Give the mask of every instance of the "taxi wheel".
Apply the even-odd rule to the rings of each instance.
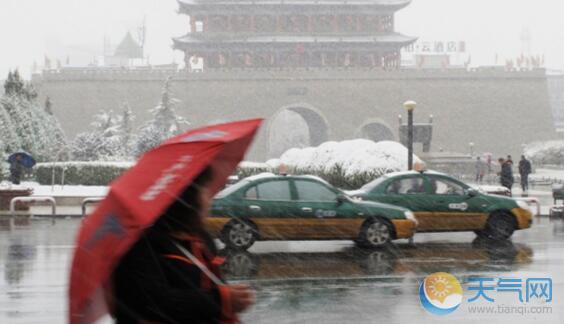
[[[227,248],[235,250],[246,250],[251,247],[254,243],[256,239],[256,230],[253,225],[243,221],[236,220],[232,220],[227,223],[222,231],[222,241],[226,244]]]
[[[359,240],[356,242],[361,246],[370,248],[379,247],[383,246],[389,243],[392,239],[392,232],[391,228],[389,224],[383,220],[378,218],[375,218],[365,222],[361,230]]]
[[[514,217],[510,214],[506,212],[497,212],[492,214],[489,218],[485,229],[482,234],[484,236],[491,239],[496,240],[504,240],[510,238],[515,230],[516,226]]]

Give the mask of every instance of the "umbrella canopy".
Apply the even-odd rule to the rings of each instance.
[[[22,165],[26,168],[32,168],[36,163],[35,159],[28,153],[24,152],[18,152],[11,154],[8,158],[8,162],[11,164],[15,163],[16,160],[18,156],[20,156]]]
[[[108,194],[95,211],[85,219],[79,232],[71,270],[69,297],[69,315],[70,323],[92,323],[107,312],[104,296],[104,287],[109,284],[109,278],[121,258],[138,239],[145,229],[151,226],[184,189],[208,166],[212,168],[213,177],[208,188],[214,194],[223,187],[227,178],[234,170],[243,157],[262,121],[256,119],[206,127],[181,134],[165,142],[153,150],[148,152],[129,170],[112,184]]]

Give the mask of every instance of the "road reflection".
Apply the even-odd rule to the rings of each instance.
[[[18,240],[10,240],[7,250],[7,257],[5,263],[4,278],[5,282],[11,285],[17,284],[21,282],[28,267],[31,267],[32,263],[36,256],[36,250],[35,246],[24,244]]]
[[[391,245],[385,248],[376,250],[367,250],[354,247],[349,247],[337,252],[323,253],[293,253],[289,252],[277,253],[254,253],[223,250],[222,254],[227,258],[223,270],[228,278],[234,280],[244,280],[310,278],[353,278],[357,277],[402,275],[407,273],[424,274],[442,271],[457,273],[495,271],[513,271],[521,265],[532,263],[533,250],[525,244],[515,244],[510,241],[492,241],[478,238],[470,243],[419,243],[415,245]]]

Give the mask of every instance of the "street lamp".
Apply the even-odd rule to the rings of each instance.
[[[408,166],[408,170],[412,170],[413,168],[413,113],[417,105],[415,101],[410,100],[408,101],[407,101],[403,104],[408,113]]]
[[[474,152],[474,145],[476,145],[472,142],[469,143],[470,151],[470,155],[473,156]]]

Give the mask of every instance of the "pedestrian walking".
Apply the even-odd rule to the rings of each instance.
[[[513,163],[512,157],[511,155],[507,155],[507,159],[506,162],[510,164],[511,164],[512,167],[514,163],[514,161]]]
[[[532,167],[530,161],[526,159],[526,158],[523,154],[522,156],[518,167],[521,180],[521,184],[523,192],[526,193],[528,190],[529,183],[528,178],[530,173],[531,175],[532,171]]]
[[[237,323],[237,313],[244,311],[254,302],[254,292],[246,285],[224,285],[219,267],[224,259],[217,257],[217,249],[212,239],[204,228],[204,222],[212,197],[206,187],[211,178],[211,169],[206,169],[164,213],[152,227],[146,231],[121,261],[114,273],[114,315],[117,323],[137,323],[144,321],[163,323]]]
[[[80,227],[70,271],[68,316],[70,324],[93,323],[109,312],[120,323],[239,323],[238,314],[254,303],[254,293],[248,285],[229,284],[223,278],[220,269],[222,258],[218,257],[216,248],[203,226],[213,196],[224,187],[228,177],[233,174],[243,158],[262,122],[259,118],[194,129],[175,136],[142,156],[135,165],[113,182],[107,196]]]
[[[20,184],[22,176],[25,170],[30,171],[31,169],[36,163],[35,159],[29,154],[25,152],[18,152],[11,154],[8,158],[8,162],[10,166],[10,180],[12,183],[17,185]]]
[[[498,158],[500,159],[498,161],[501,167],[501,171],[497,174],[500,176],[500,181],[501,185],[509,189],[510,191],[511,192],[514,181],[513,173],[512,168],[512,163],[509,161],[502,158]]]
[[[486,165],[481,159],[481,157],[477,157],[476,159],[475,168],[475,181],[478,183],[482,183],[486,170]]]
[[[22,156],[18,154],[10,161],[10,180],[13,184],[18,185],[19,185],[21,181],[21,177],[24,170],[24,166],[22,160]]]

